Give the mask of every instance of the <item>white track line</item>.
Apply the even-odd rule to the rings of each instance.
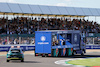
[[[86,67],[84,66],[78,65],[66,64],[65,62],[71,61],[74,60],[81,60],[83,58],[78,58],[80,59],[69,59],[56,61],[53,63],[61,65],[66,66],[79,67]]]

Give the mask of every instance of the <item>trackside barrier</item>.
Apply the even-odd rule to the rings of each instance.
[[[7,51],[12,47],[10,46],[16,46],[14,47],[19,46],[20,46],[20,48],[24,51],[30,51],[35,50],[35,46],[33,45],[3,45],[5,46],[0,46],[0,52]]]
[[[100,49],[100,45],[86,45],[86,49]]]
[[[19,45],[23,51],[30,51],[35,50],[35,45],[21,45],[21,47],[19,44],[18,47]],[[0,47],[0,52],[7,51],[11,48],[12,45],[3,45],[1,46]],[[100,49],[100,45],[86,45],[86,49]],[[55,50],[54,51],[53,55],[55,56],[58,55],[59,51]],[[61,55],[65,55],[64,52],[66,52],[64,49],[62,52],[63,54]],[[18,46],[17,45],[13,45],[14,46],[16,46]]]

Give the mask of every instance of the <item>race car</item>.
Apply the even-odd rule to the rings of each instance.
[[[9,62],[11,60],[21,60],[21,62],[24,62],[24,56],[23,52],[20,47],[16,48],[12,47],[14,48],[10,48],[7,54],[7,60],[5,61]]]

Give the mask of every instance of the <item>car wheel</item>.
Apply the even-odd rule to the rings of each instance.
[[[7,60],[8,63],[10,60]]]
[[[22,59],[21,62],[24,62],[24,59]]]

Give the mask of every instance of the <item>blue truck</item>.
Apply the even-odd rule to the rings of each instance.
[[[85,37],[81,37],[81,32],[78,30],[47,30],[45,31],[36,31],[35,34],[35,56],[43,56],[41,57],[50,56],[56,57],[61,56],[69,56],[79,54],[84,55],[85,52],[86,54],[86,50],[85,39],[84,41]]]

